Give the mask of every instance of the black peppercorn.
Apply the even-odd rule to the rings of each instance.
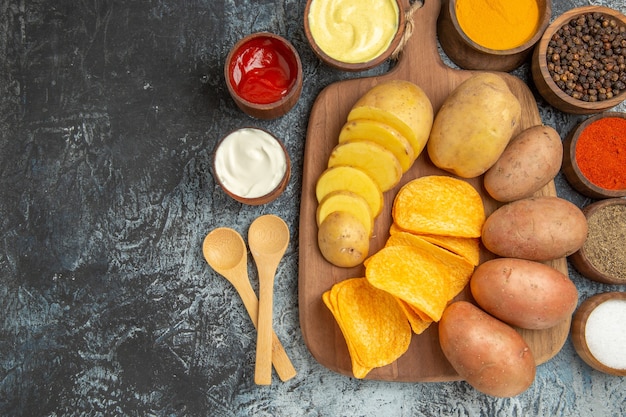
[[[586,101],[600,101],[612,98],[626,88],[626,25],[611,17],[597,12],[584,14],[572,19],[556,31],[549,42],[547,50],[548,70],[552,78],[563,91],[574,98]]]

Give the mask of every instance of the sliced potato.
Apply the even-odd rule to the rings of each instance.
[[[364,197],[370,207],[373,217],[376,218],[380,213],[382,209],[384,201],[383,193],[373,179],[366,173],[360,169],[348,166],[338,166],[325,170],[320,176],[316,184],[316,197],[319,203],[325,196],[334,191],[343,190],[348,190]]]
[[[407,171],[413,164],[417,156],[411,144],[399,131],[388,125],[378,121],[367,119],[357,119],[345,123],[340,132],[338,142],[340,143],[356,141],[370,141],[378,144],[384,147],[394,154],[400,163],[403,173]]]
[[[409,140],[417,157],[424,148],[428,139],[433,122],[434,115],[432,105],[429,98],[421,88],[412,82],[401,80],[390,80],[376,85],[364,94],[353,106],[347,117],[348,121],[363,119],[375,120],[391,126],[397,130]]]
[[[373,142],[367,141],[357,141],[338,144],[332,151],[328,161],[328,167],[331,168],[337,166],[351,166],[359,168],[365,172],[376,182],[380,189],[384,192],[389,190],[399,183],[402,176],[402,168],[397,158],[387,149]]]
[[[330,193],[324,197],[317,207],[316,218],[318,226],[323,222],[330,213],[337,211],[344,211],[349,212],[362,222],[368,232],[368,236],[372,236],[374,222],[370,207],[365,199],[360,195],[350,191],[344,190],[339,190]]]

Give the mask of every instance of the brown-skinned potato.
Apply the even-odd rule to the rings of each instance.
[[[485,262],[477,267],[472,276],[470,282],[471,293],[479,306],[485,311],[508,324],[527,329],[546,329],[554,326],[571,317],[577,305],[578,299],[578,292],[573,282],[565,275],[554,268],[542,263],[514,258],[497,258]]]
[[[536,372],[536,365],[532,352],[520,334],[510,326],[491,316],[470,302],[458,301],[449,305],[445,310],[439,324],[439,338],[442,351],[453,367],[466,382],[482,393],[497,397],[511,397],[519,395],[532,385]]]
[[[493,253],[501,257],[519,258],[537,261],[546,261],[568,256],[578,250],[585,243],[588,228],[585,216],[577,206],[567,200],[554,196],[543,196],[523,199],[503,205],[492,213],[486,220],[483,226],[481,239],[485,247]]]

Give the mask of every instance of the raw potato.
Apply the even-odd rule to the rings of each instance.
[[[353,106],[347,117],[348,121],[363,119],[374,120],[388,125],[399,131],[412,145],[416,158],[421,153],[427,142],[433,121],[433,109],[429,98],[421,88],[412,82],[403,80],[390,80],[381,83],[368,90]]]
[[[357,218],[348,212],[336,211],[328,215],[318,228],[318,245],[323,256],[327,261],[338,267],[353,267],[362,263],[368,255],[369,249],[369,236],[365,228]]]
[[[545,264],[527,260],[512,258],[496,258],[479,265],[474,272],[470,281],[471,293],[477,303],[483,310],[508,324],[527,329],[545,329],[550,328],[571,317],[577,306],[578,298],[578,292],[573,282],[565,275],[559,271]]]
[[[495,164],[518,128],[521,118],[521,106],[516,96],[512,94],[506,83],[500,76],[490,73],[480,73],[471,77],[462,83],[449,95],[436,115],[427,145],[428,156],[436,166],[464,178],[473,178],[481,175]]]
[[[535,360],[529,347],[520,334],[510,326],[491,316],[474,305],[465,301],[458,301],[449,305],[445,310],[439,324],[439,338],[442,351],[452,366],[465,381],[482,393],[498,397],[513,397],[527,390],[533,383],[536,372]]]
[[[388,150],[382,146],[370,141],[355,141],[337,144],[332,151],[328,161],[328,168],[339,166],[350,166],[358,168],[365,172],[375,181],[382,192],[388,191],[400,182],[402,175],[402,168],[397,158]]]
[[[491,214],[484,223],[481,237],[484,245],[491,252],[502,257],[518,258],[539,261],[546,261],[565,257],[577,251],[585,243],[588,228],[585,216],[577,206],[570,202],[561,198],[552,196],[543,196],[523,199],[503,205]]]
[[[538,125],[526,129],[513,138],[499,159],[484,175],[484,186],[487,192],[495,199],[502,202],[509,202],[530,197],[553,179],[558,173],[561,167],[563,152],[563,148],[560,136],[554,128],[543,125]]]
[[[318,205],[316,216],[317,225],[319,226],[330,213],[337,211],[344,211],[353,214],[365,227],[369,236],[371,237],[373,230],[374,221],[371,212],[370,208],[366,200],[361,196],[348,190],[338,190],[326,195]]]
[[[320,175],[316,184],[316,197],[319,204],[325,196],[334,191],[343,190],[347,190],[360,195],[368,202],[374,219],[380,214],[384,203],[383,193],[373,179],[363,171],[357,168],[348,166],[339,166],[327,169]]]
[[[370,141],[378,144],[384,147],[394,154],[400,163],[402,168],[402,173],[407,172],[417,158],[411,144],[400,132],[388,125],[374,120],[364,119],[358,119],[345,123],[340,132],[338,142],[341,143],[355,141]]]

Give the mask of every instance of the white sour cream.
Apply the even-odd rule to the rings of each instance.
[[[263,130],[252,128],[244,128],[233,132],[223,139],[215,153],[215,171],[222,185],[230,192],[244,198],[255,198],[264,196],[274,190],[279,184],[285,175],[287,167],[286,157],[282,147],[274,137]]]

